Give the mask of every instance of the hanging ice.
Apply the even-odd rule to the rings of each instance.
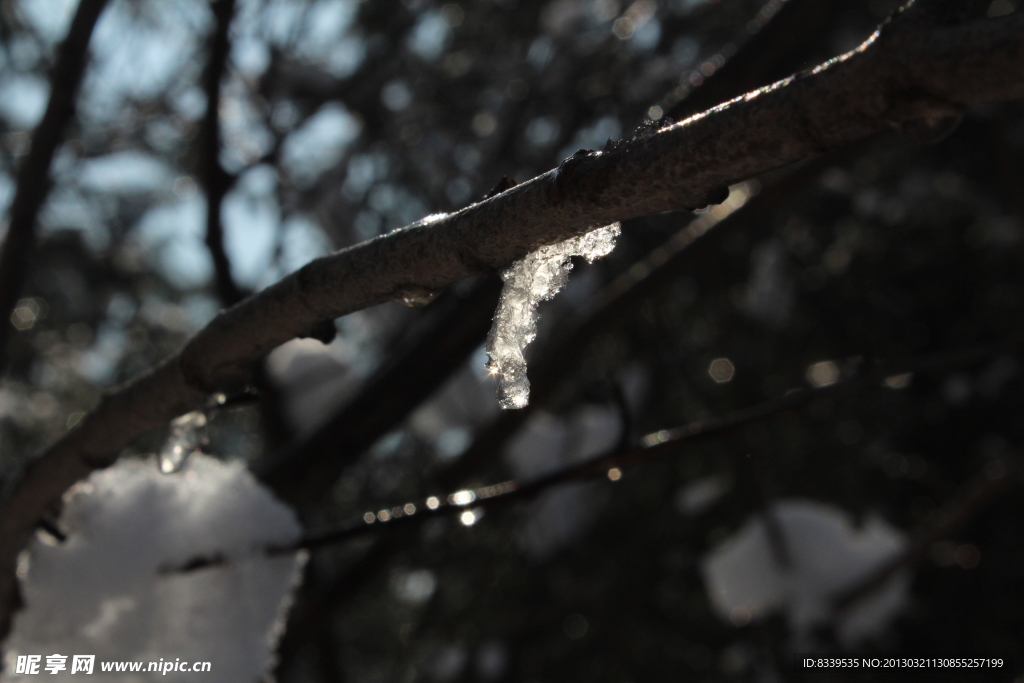
[[[159,455],[159,467],[162,472],[167,474],[179,471],[184,465],[190,455],[201,448],[206,443],[206,428],[207,420],[205,414],[200,411],[194,411],[177,418],[171,422],[170,433]]]
[[[610,253],[620,232],[620,223],[614,223],[553,245],[542,247],[518,261],[502,273],[504,285],[485,348],[489,357],[488,370],[498,378],[498,400],[503,408],[520,408],[528,404],[529,388],[524,349],[536,337],[537,305],[540,301],[552,298],[566,283],[572,256],[581,256],[591,262]]]

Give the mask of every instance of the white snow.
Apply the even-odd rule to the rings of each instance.
[[[102,673],[99,666],[106,661],[210,661],[213,681],[258,681],[267,672],[301,562],[295,555],[270,559],[253,551],[266,545],[286,543],[297,538],[301,529],[294,515],[255,480],[241,462],[224,463],[197,453],[179,473],[161,474],[153,461],[123,459],[111,468],[97,472],[68,492],[60,524],[68,535],[64,543],[36,540],[19,568],[27,606],[18,616],[6,648],[7,665],[1,681],[24,680],[14,674],[17,655],[67,655],[69,667],[58,680],[77,680],[69,676],[71,655],[96,655],[93,680],[126,683],[152,680],[152,674]],[[158,574],[159,568],[222,552],[232,559],[226,565],[177,574]],[[159,680],[195,680],[197,675],[171,672]]]
[[[810,501],[788,500],[777,503],[769,509],[782,533],[791,564],[788,568],[780,567],[770,546],[762,514],[751,517],[738,532],[704,558],[702,568],[708,593],[713,607],[720,617],[739,626],[778,611],[786,616],[798,643],[807,644],[815,627],[832,623],[841,642],[850,647],[881,634],[907,601],[908,576],[899,575],[838,616],[833,614],[831,601],[844,590],[855,585],[872,571],[899,553],[907,543],[905,536],[877,517],[869,518],[861,529],[855,527],[850,516],[838,508]]]
[[[536,336],[537,317],[536,308],[540,301],[552,298],[567,282],[572,256],[581,256],[591,262],[610,253],[620,232],[620,223],[614,223],[553,245],[542,247],[516,262],[502,274],[504,286],[487,341],[486,348],[490,361],[487,368],[498,378],[498,400],[503,408],[520,408],[528,404],[529,386],[524,349]]]

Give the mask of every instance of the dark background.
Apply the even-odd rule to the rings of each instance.
[[[680,447],[624,471],[622,479],[554,487],[535,501],[493,508],[469,527],[452,518],[401,527],[314,552],[279,652],[281,681],[787,681],[796,640],[780,614],[737,626],[716,616],[705,593],[700,559],[748,520],[782,499],[809,499],[840,507],[859,521],[876,514],[925,545],[908,563],[910,596],[904,611],[855,653],[1000,654],[1023,666],[1024,518],[1019,485],[994,486],[998,473],[1018,467],[1024,388],[1020,367],[1024,193],[1024,108],[1019,102],[973,109],[949,138],[925,147],[895,130],[733,189],[750,200],[700,215],[668,214],[626,223],[616,251],[595,265],[578,264],[568,290],[541,309],[540,335],[529,351],[533,395],[529,414],[499,414],[480,351],[497,298],[497,278],[458,283],[424,309],[387,304],[337,321],[338,337],[329,348],[309,339],[287,345],[256,371],[252,401],[227,406],[211,420],[211,453],[243,459],[313,528],[473,485],[537,475],[607,449],[639,447],[647,434],[782,400],[794,389],[852,379],[849,389]],[[218,20],[200,0],[112,2],[96,32],[79,108],[54,165],[54,182],[8,352],[10,367],[0,395],[0,464],[9,471],[76,422],[101,393],[170,355],[220,308],[319,255],[484,197],[505,176],[520,182],[547,170],[579,148],[599,148],[651,118],[682,118],[853,48],[897,5],[886,0],[774,0],[379,2],[252,0],[218,4],[220,17],[233,17],[226,56],[210,48]],[[53,2],[0,2],[0,204],[7,206],[65,21]],[[217,273],[204,243],[207,198],[219,203],[232,277]],[[716,227],[662,264],[645,261],[695,219]],[[224,59],[217,136],[204,116],[210,59]],[[723,493],[700,512],[687,511],[681,491],[708,476]],[[941,514],[973,485],[989,493],[980,503],[956,509],[951,528],[936,530]],[[841,651],[827,625],[801,648]],[[1011,0],[997,0],[980,8],[991,17],[1018,10]],[[893,389],[877,379],[922,363]],[[137,444],[139,454],[160,447],[156,433]]]

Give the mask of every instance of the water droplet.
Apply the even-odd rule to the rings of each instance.
[[[441,291],[431,290],[417,286],[410,286],[399,290],[396,298],[404,305],[410,307],[422,307],[427,305],[437,298]]]
[[[194,411],[172,420],[168,438],[159,455],[159,468],[161,472],[168,474],[180,471],[189,457],[206,443],[207,439],[206,431],[207,419],[205,414],[200,411]]]

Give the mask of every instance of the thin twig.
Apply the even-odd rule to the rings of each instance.
[[[1024,331],[998,342],[936,353],[879,367],[816,389],[800,389],[781,398],[738,411],[722,418],[652,433],[643,438],[643,447],[622,451],[614,450],[556,470],[540,478],[524,483],[511,480],[488,486],[429,497],[422,500],[365,512],[359,519],[336,527],[308,533],[293,543],[265,548],[264,553],[273,556],[334,545],[375,533],[380,529],[416,525],[429,518],[459,515],[475,509],[490,509],[533,498],[552,487],[574,481],[604,478],[617,480],[625,469],[665,457],[683,453],[685,447],[697,442],[735,434],[739,428],[769,419],[786,412],[803,408],[819,400],[849,395],[868,388],[881,388],[886,378],[907,373],[940,372],[977,364],[999,354],[1024,352]],[[981,493],[974,492],[965,497],[965,502],[948,514],[936,525],[937,533],[949,534],[966,515],[956,511],[962,508],[972,510],[993,494],[985,488]],[[179,573],[220,566],[231,560],[222,554],[192,558],[181,564],[162,568],[161,573]],[[880,582],[904,565],[879,571],[885,573]]]
[[[842,16],[849,0],[787,0],[779,7],[778,0],[766,0],[755,15],[745,22],[731,43],[739,48],[736,57],[728,59],[707,78],[700,70],[701,64],[694,65],[690,84],[682,87],[686,98],[679,100],[680,91],[678,87],[666,96],[663,102],[666,116],[678,120],[690,116],[753,88],[766,81],[783,76],[808,64],[815,52],[827,52],[827,45],[833,33],[829,24]],[[740,55],[750,55],[753,59],[739,59]]]
[[[836,614],[841,614],[856,606],[859,602],[883,586],[898,573],[916,566],[925,558],[934,544],[955,534],[984,508],[1022,483],[1021,475],[1024,471],[1024,466],[1019,456],[1005,461],[997,461],[996,465],[985,469],[986,473],[970,483],[934,516],[934,521],[909,544],[906,549],[851,586],[845,589],[832,600],[833,609]]]

